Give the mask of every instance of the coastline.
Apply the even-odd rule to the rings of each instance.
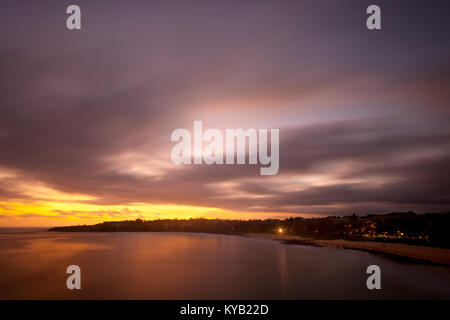
[[[269,234],[263,233],[244,233],[243,236],[268,239],[279,241],[285,244],[292,244],[345,249],[359,250],[374,254],[384,255],[393,258],[397,258],[401,259],[405,262],[443,266],[450,267],[450,249],[405,244],[393,243],[388,243],[369,241],[352,241],[340,239],[332,240],[324,240],[291,235]]]
[[[267,233],[262,233],[212,232],[198,231],[194,233],[216,234],[242,236],[252,238],[261,238],[274,241],[278,241],[284,244],[291,245],[302,245],[320,247],[324,247],[362,251],[370,254],[383,256],[388,259],[403,263],[410,264],[443,267],[450,272],[450,249],[435,247],[397,243],[335,239],[319,239],[294,235]],[[185,232],[190,233],[194,231],[174,231],[132,230],[115,229],[111,230],[90,230],[83,229],[79,230],[75,230],[71,227],[63,227],[61,231],[60,228],[53,228],[46,230],[52,232],[114,232]]]

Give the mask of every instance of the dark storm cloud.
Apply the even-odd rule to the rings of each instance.
[[[425,133],[421,135],[405,135],[401,137],[395,134],[387,134],[388,130],[387,126],[378,126],[378,132],[371,128],[362,128],[360,122],[354,124],[348,123],[333,126],[298,130],[297,134],[293,134],[280,145],[281,150],[295,150],[284,155],[280,169],[282,175],[302,175],[332,172],[334,164],[351,160],[351,170],[334,174],[348,183],[339,183],[328,186],[311,186],[304,190],[292,192],[277,190],[278,185],[269,183],[263,184],[259,182],[243,183],[237,192],[244,191],[256,194],[268,195],[267,198],[255,199],[234,199],[229,201],[235,202],[240,206],[247,204],[251,206],[265,206],[271,209],[282,211],[284,206],[308,206],[363,203],[368,202],[383,203],[387,209],[402,203],[405,207],[419,205],[442,205],[441,208],[446,208],[450,201],[450,183],[448,177],[450,162],[450,132],[442,133]],[[427,155],[427,150],[438,150],[437,154]],[[412,154],[417,157],[402,159],[406,154]],[[353,179],[361,179],[365,182],[351,182]],[[386,177],[388,182],[376,183]]]
[[[0,93],[0,169],[4,168],[58,190],[93,195],[98,199],[83,201],[99,204],[124,204],[136,202],[185,204],[243,210],[302,213],[347,213],[351,210],[443,209],[450,204],[448,174],[450,147],[450,118],[449,113],[450,71],[448,35],[449,23],[441,9],[445,2],[421,2],[383,3],[383,30],[377,34],[365,30],[364,1],[351,1],[341,4],[331,1],[278,1],[200,2],[188,5],[184,2],[134,2],[128,5],[115,1],[79,1],[83,14],[83,30],[76,34],[64,29],[66,2],[43,1],[38,14],[36,2],[5,2],[1,6]],[[164,167],[158,175],[132,174],[126,171],[134,163],[121,160],[109,166],[115,156],[136,152],[156,162],[170,163],[170,133],[175,128],[192,125],[192,120],[200,116],[230,128],[237,123],[254,128],[256,119],[266,127],[280,127],[280,174],[274,177],[260,177],[258,166],[208,166]],[[320,174],[338,181],[324,185],[310,185],[292,192],[289,178]],[[0,183],[0,200],[30,197],[11,190],[14,181],[3,179]],[[345,172],[335,171],[338,165],[347,165]]]

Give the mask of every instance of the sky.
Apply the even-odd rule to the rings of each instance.
[[[358,214],[378,214],[396,211],[447,212],[450,206],[450,13],[448,1],[283,0],[197,1],[117,1],[111,0],[43,1],[1,0],[0,10],[0,226],[45,226],[95,223],[112,220],[204,217],[234,219],[301,217]],[[174,165],[171,161],[171,132],[178,128],[193,129],[193,120],[202,120],[205,128],[276,128],[280,130],[280,169],[277,175],[260,176],[259,165]],[[66,7],[75,3],[81,7],[81,30],[69,31],[66,27]],[[367,30],[365,9],[373,3],[381,7],[381,30]]]

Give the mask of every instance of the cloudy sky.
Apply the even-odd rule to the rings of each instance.
[[[366,9],[373,1],[357,0],[337,1],[333,0],[145,1],[48,1],[1,0],[0,10],[0,226],[89,224],[107,220],[200,217],[255,218],[383,213],[394,211],[440,212],[450,209],[450,13],[448,1],[375,1],[381,8],[383,30],[369,31],[366,27]],[[170,159],[172,131],[177,128],[193,129],[193,120],[202,120],[205,128],[280,128],[280,171],[275,176],[259,176],[259,165],[189,165],[174,166]],[[74,2],[81,7],[82,31],[66,30],[66,7]]]

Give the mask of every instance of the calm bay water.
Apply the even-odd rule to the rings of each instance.
[[[234,236],[184,233],[61,233],[22,229],[1,229],[0,234],[0,299],[361,299],[450,298],[450,270],[442,268],[406,265],[357,251],[281,244],[275,241]],[[381,290],[369,291],[366,287],[366,267],[372,264],[380,265],[382,271]],[[69,291],[66,287],[66,267],[73,264],[80,266],[82,273],[82,289]]]

